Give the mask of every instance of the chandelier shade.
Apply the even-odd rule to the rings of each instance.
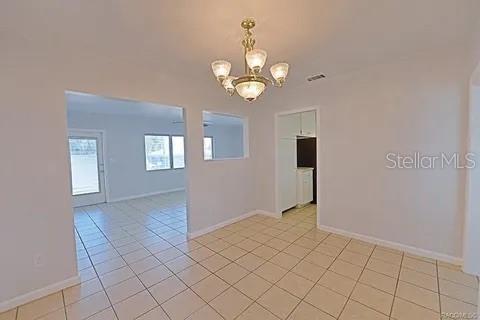
[[[252,50],[247,52],[245,57],[248,65],[250,69],[252,69],[255,73],[259,73],[265,64],[266,62],[267,56],[267,52],[263,50],[259,49],[254,49]]]
[[[242,21],[241,26],[245,31],[245,35],[242,44],[244,51],[245,74],[238,77],[230,75],[231,65],[228,61],[222,60],[216,60],[211,64],[213,73],[218,81],[229,95],[233,95],[236,91],[245,101],[251,102],[256,100],[265,90],[268,84],[280,87],[284,84],[288,73],[289,65],[283,62],[274,65],[269,69],[274,80],[271,80],[260,73],[265,65],[267,58],[267,51],[254,48],[255,40],[252,35],[252,30],[255,26],[255,21],[251,18],[247,18]]]
[[[230,96],[234,94],[235,90],[235,86],[233,84],[234,79],[235,81],[235,77],[231,76],[227,76],[223,81],[223,87],[224,87],[226,91]]]
[[[251,102],[256,100],[264,91],[269,80],[262,76],[248,75],[250,76],[243,76],[239,78],[234,80],[233,83],[238,94],[246,101]]]
[[[211,66],[214,74],[217,79],[217,80],[222,81],[229,75],[231,68],[231,63],[227,61],[223,60],[219,60],[212,62]]]
[[[272,75],[276,82],[276,84],[281,86],[285,81],[286,77],[288,73],[289,65],[286,63],[277,63],[270,68],[270,71]]]

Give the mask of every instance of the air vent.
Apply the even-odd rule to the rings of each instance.
[[[323,74],[318,74],[316,75],[315,75],[307,77],[307,81],[309,81],[309,82],[325,78],[327,77]]]

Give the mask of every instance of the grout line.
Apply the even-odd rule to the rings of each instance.
[[[373,249],[370,253],[366,262],[362,269],[362,270],[354,285],[354,286],[349,295],[347,298],[347,300],[340,313],[338,318],[340,318],[352,296],[357,286],[360,281],[360,279],[364,272],[368,263],[377,247],[377,245],[374,245]],[[378,312],[378,310],[376,310],[370,307],[365,305],[367,307],[370,309],[375,311]],[[393,304],[393,299],[392,301],[392,306]],[[353,301],[357,302],[356,300]],[[361,304],[364,305],[362,302]]]
[[[442,307],[441,298],[440,287],[439,276],[438,267],[438,263],[437,259],[435,264],[436,276],[437,285],[438,297],[438,303],[439,307],[440,317],[443,318],[442,313]]]
[[[145,289],[150,295],[152,298],[158,305],[167,316],[170,320],[170,318],[165,310],[162,306],[162,304],[163,304],[189,289],[191,290],[189,286],[185,283],[182,281],[183,280],[176,275],[192,266],[190,266],[186,268],[181,270],[177,273],[169,268],[166,264],[161,261],[149,250],[140,242],[139,242],[142,246],[142,247],[146,249],[150,254],[152,256],[162,265],[166,267],[171,273],[172,271],[172,275],[167,278],[162,280],[155,284],[149,287],[146,287],[135,272],[132,269],[132,271],[135,275],[136,278],[141,282]],[[157,300],[151,293],[149,289],[154,286],[163,281],[169,278],[173,277],[173,276],[183,283],[184,283],[187,288],[176,294],[160,304]],[[154,309],[151,309],[138,316],[137,318],[149,312]],[[168,262],[174,260],[177,258],[182,257],[180,256],[167,261],[165,262]],[[192,290],[192,292],[196,295],[206,303],[206,301],[205,301],[200,297]],[[159,267],[157,266],[152,268],[141,273],[141,274],[150,270],[154,268]],[[140,209],[137,209],[132,206],[131,207],[136,210],[141,211]],[[154,232],[157,236],[163,239],[163,238]],[[130,263],[129,265],[125,260],[126,264],[126,265],[130,267]],[[173,247],[175,247],[170,242],[169,244]],[[188,257],[183,251],[182,254]],[[194,311],[194,312],[198,311],[200,308]],[[194,260],[196,262],[194,265],[199,263]],[[144,260],[142,259],[141,259],[137,261],[140,261]],[[148,229],[149,228],[145,226],[145,228],[147,228]],[[145,257],[145,259],[147,258],[149,257]],[[132,263],[138,262],[136,261]],[[211,271],[207,269],[209,272]],[[166,250],[161,250],[164,251]]]
[[[335,262],[348,245],[351,243],[352,239],[350,237],[350,239],[347,243],[339,253],[330,264],[327,268],[325,268],[321,267],[321,268],[326,270],[314,283],[314,284],[297,305],[290,313],[287,317],[291,315],[302,301],[307,303],[311,305],[311,304],[304,300],[310,293],[313,289],[318,283],[329,270],[329,269]],[[328,233],[328,235],[313,249],[299,261],[299,263],[302,261],[306,261],[305,258],[307,256],[312,252],[329,237],[333,234],[332,233]],[[313,230],[317,230],[314,226]],[[322,310],[324,312],[328,314],[330,314],[329,313]],[[313,263],[311,263],[315,265],[317,264]],[[317,310],[318,308],[314,306]],[[329,290],[331,289],[326,288]]]
[[[395,302],[395,301],[397,297],[397,291],[400,279],[400,275],[403,267],[403,262],[405,255],[404,251],[403,253],[402,251],[402,255],[399,270],[397,277],[397,279],[394,292],[394,298],[391,307],[389,316],[391,319],[392,315],[393,309]]]
[[[107,293],[106,289],[103,283],[100,278],[100,276],[97,271],[88,251],[85,247],[82,237],[78,231],[77,229],[77,231],[78,235],[82,244],[87,252],[88,258],[89,258],[92,265],[92,267],[94,271],[97,276],[99,282],[103,289],[103,291],[109,302],[111,308],[115,315],[118,320],[119,318],[113,305],[111,300]],[[88,212],[85,212],[100,231],[104,236],[108,242],[114,249],[117,253],[118,255],[119,253],[116,248],[112,245],[110,241],[106,236],[104,232],[98,227],[97,223],[93,220]],[[124,261],[131,271],[133,272],[126,261],[125,261],[121,255],[120,256]],[[109,308],[106,308],[94,314],[96,314],[103,311]],[[88,317],[95,315],[93,314]],[[97,207],[97,208],[101,210],[101,209]]]
[[[67,307],[65,303],[64,290],[61,290],[63,304],[64,308],[63,308],[65,319],[68,319],[67,313],[66,309]]]

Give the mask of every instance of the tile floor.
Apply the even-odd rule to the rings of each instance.
[[[2,314],[0,320],[55,319],[126,320],[130,319],[153,320],[219,320],[224,319],[253,320],[378,320],[420,320],[441,319],[440,314],[451,312],[475,313],[477,309],[478,279],[463,273],[455,266],[332,234],[315,229],[315,206],[290,211],[279,220],[263,216],[254,216],[192,240],[186,241],[185,195],[180,192],[135,200],[75,209],[75,221],[78,262],[82,283]]]

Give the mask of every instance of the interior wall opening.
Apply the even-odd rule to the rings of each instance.
[[[202,117],[203,115],[204,155],[204,160],[220,160],[243,159],[248,157],[248,140],[247,121],[244,117],[235,115],[205,111],[203,111]]]
[[[318,162],[319,146],[317,137],[318,133],[317,123],[318,113],[315,108],[295,110],[282,113],[276,114],[276,214],[279,216],[300,212],[306,215],[317,216],[318,207],[317,206],[319,201],[318,196]]]
[[[89,268],[106,271],[101,268],[102,259],[101,255],[109,252],[114,255],[119,262],[129,260],[129,254],[136,252],[140,260],[146,254],[155,254],[176,244],[184,242],[187,236],[187,199],[185,191],[186,179],[185,125],[183,108],[138,101],[110,98],[89,94],[74,92],[66,92],[68,135],[67,140],[69,153],[72,201],[74,209],[74,219],[78,261],[80,273]]]

